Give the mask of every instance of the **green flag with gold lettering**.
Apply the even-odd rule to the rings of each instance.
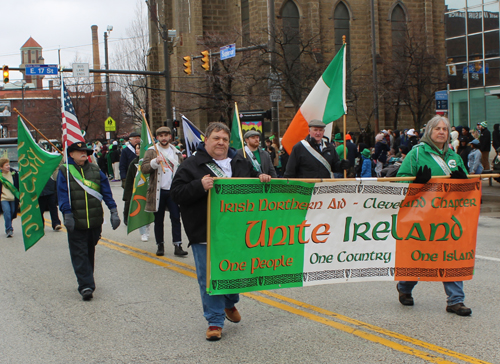
[[[48,152],[38,146],[24,123],[18,115],[18,154],[19,172],[20,212],[24,245],[26,251],[40,240],[44,235],[44,225],[38,202],[38,198],[52,174],[59,165],[62,158],[61,154]]]

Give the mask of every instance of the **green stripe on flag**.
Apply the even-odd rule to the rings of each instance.
[[[344,69],[345,59],[345,49],[346,45],[344,44],[338,52],[323,74],[322,78],[325,83],[330,89],[322,121],[326,124],[330,123],[338,119],[346,113],[345,108],[345,74]]]

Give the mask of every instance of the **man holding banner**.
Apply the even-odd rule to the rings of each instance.
[[[467,179],[466,169],[460,156],[448,147],[448,145],[451,128],[448,120],[444,117],[436,115],[427,124],[421,142],[410,151],[404,160],[397,174],[398,177],[403,177],[416,176],[414,183],[420,183],[425,184],[434,176],[451,175],[451,178],[462,179]],[[465,296],[463,289],[463,281],[449,282],[443,282],[445,291],[448,297],[446,311],[451,313],[455,313],[460,316],[468,316],[473,312],[463,304]],[[397,286],[399,294],[399,300],[402,305],[411,306],[415,303],[412,296],[412,290],[419,281],[400,281]]]
[[[227,126],[222,123],[216,122],[209,124],[205,134],[205,142],[200,144],[195,155],[190,157],[179,167],[172,183],[171,192],[173,198],[180,206],[186,233],[193,251],[204,314],[209,326],[205,338],[210,341],[215,341],[221,338],[225,318],[232,322],[239,322],[241,317],[235,305],[239,300],[239,294],[217,295],[208,295],[207,290],[207,213],[208,193],[213,187],[215,177],[258,177],[262,183],[271,181],[271,176],[257,172],[250,163],[229,146],[231,132]],[[228,246],[233,242],[228,241]]]
[[[95,247],[100,239],[103,221],[103,211],[101,201],[104,200],[111,213],[111,226],[115,231],[120,224],[116,203],[113,198],[110,185],[108,179],[97,165],[88,161],[88,156],[92,154],[92,149],[88,148],[84,142],[75,142],[68,147],[67,152],[69,156],[67,164],[61,166],[59,172],[57,180],[57,187],[59,207],[64,217],[64,223],[67,228],[69,247],[73,267],[78,283],[78,289],[84,301],[90,301],[96,288],[94,278],[94,265]],[[66,177],[69,176],[69,184]]]
[[[331,143],[326,143],[323,139],[326,125],[322,121],[314,119],[309,122],[309,135],[294,146],[290,155],[284,175],[285,178],[333,178],[333,173],[349,169],[350,165],[349,160],[340,160],[338,155],[334,147]]]

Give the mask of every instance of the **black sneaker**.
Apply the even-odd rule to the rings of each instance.
[[[449,306],[446,307],[446,311],[450,313],[454,313],[460,316],[467,316],[471,315],[472,311],[471,309],[467,307],[462,303],[459,303]]]
[[[90,288],[86,288],[82,290],[81,293],[83,301],[90,301],[93,297],[93,290]]]
[[[182,248],[181,244],[176,244],[175,246],[174,255],[179,256],[183,256],[188,255],[188,252],[184,251]]]
[[[13,230],[9,230],[8,232],[7,230],[7,238],[12,238],[13,236]]]
[[[402,305],[408,306],[412,306],[414,305],[414,301],[412,296],[410,292],[410,294],[403,293],[400,291],[398,285],[397,288],[399,295],[399,300]]]
[[[161,244],[157,244],[158,246],[158,248],[156,254],[158,256],[163,256],[164,254],[164,245],[162,242]]]

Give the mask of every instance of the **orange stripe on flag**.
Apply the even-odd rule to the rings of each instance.
[[[304,117],[300,109],[299,110],[292,121],[282,139],[281,143],[289,155],[291,154],[293,146],[308,135],[309,131],[308,122]]]

